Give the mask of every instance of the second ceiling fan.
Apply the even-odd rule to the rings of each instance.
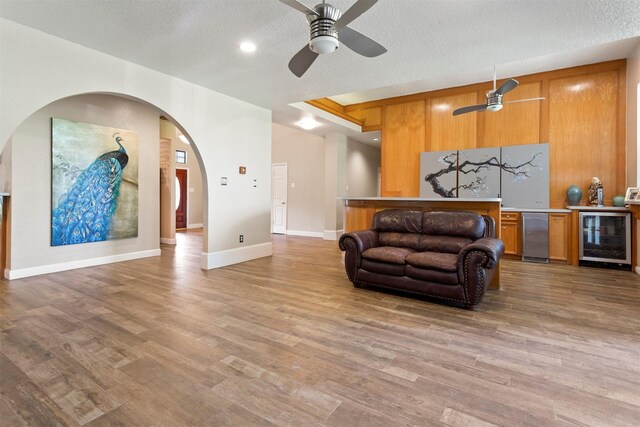
[[[516,88],[519,83],[514,79],[507,79],[500,87],[496,88],[496,73],[494,67],[493,89],[486,94],[487,101],[483,104],[468,106],[459,108],[453,111],[454,116],[470,112],[487,110],[493,112],[501,110],[505,104],[538,100],[544,100],[544,97],[540,97],[508,101],[503,102],[502,99],[506,93]]]
[[[387,52],[386,48],[368,37],[348,27],[350,23],[374,5],[379,0],[358,0],[344,13],[324,1],[312,9],[295,0],[279,0],[283,3],[305,14],[310,28],[310,42],[294,55],[288,65],[292,73],[298,77],[302,76],[308,69],[320,54],[327,54],[337,50],[341,42],[355,52],[366,57],[375,57]]]

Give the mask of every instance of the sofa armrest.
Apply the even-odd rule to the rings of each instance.
[[[378,246],[378,232],[374,230],[365,230],[342,234],[339,240],[339,248],[343,251],[345,251],[345,269],[348,277],[352,283],[357,286],[356,283],[357,273],[360,266],[362,252],[370,248]]]
[[[504,253],[505,248],[503,243],[500,239],[486,237],[477,240],[474,242],[464,247],[458,255],[458,265],[464,264],[464,259],[470,252],[475,251],[483,252],[487,257],[483,267],[490,269],[494,267],[498,262],[500,258]]]
[[[360,253],[364,252],[367,249],[378,246],[378,232],[374,230],[364,230],[362,231],[357,231],[343,234],[339,240],[339,246],[342,251],[347,251],[348,246],[344,244],[347,239],[353,239],[356,245],[357,251]]]
[[[475,308],[480,301],[495,272],[495,268],[500,258],[504,252],[504,245],[501,240],[494,238],[482,238],[462,248],[458,256],[458,278],[464,289],[467,308]]]

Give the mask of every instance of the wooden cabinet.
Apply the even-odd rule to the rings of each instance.
[[[569,214],[555,213],[549,213],[549,257],[551,261],[560,261],[567,262],[569,258],[568,250],[569,246],[569,233],[570,229],[569,224]]]
[[[521,254],[521,237],[520,214],[519,212],[503,212],[501,215],[501,223],[500,236],[505,246],[505,255],[520,256]]]

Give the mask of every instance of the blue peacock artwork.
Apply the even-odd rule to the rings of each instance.
[[[76,130],[76,134],[62,139],[72,147],[66,147],[66,153],[59,149],[54,155],[53,175],[62,174],[62,178],[54,179],[54,184],[66,179],[70,184],[57,200],[52,211],[52,245],[56,246],[104,241],[120,237],[134,237],[126,235],[114,236],[114,224],[121,197],[124,175],[130,159],[124,145],[125,141],[118,131],[111,134],[111,145],[116,149],[100,153],[83,169],[67,158],[74,156],[73,148],[82,147],[95,150],[90,144],[81,144],[83,132]],[[137,206],[135,212],[135,235],[137,235]],[[85,152],[80,158],[87,159],[90,154]],[[104,139],[104,131],[97,134],[99,138]],[[125,222],[133,220],[131,218],[125,218]],[[64,133],[59,130],[58,136]],[[137,184],[135,188],[137,200]]]

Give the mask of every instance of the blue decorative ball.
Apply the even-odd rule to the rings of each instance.
[[[576,184],[569,186],[569,187],[566,192],[568,201],[570,206],[578,206],[582,196],[582,191]]]
[[[621,195],[618,195],[613,197],[613,202],[614,206],[619,207],[624,207],[624,203],[625,197]]]

